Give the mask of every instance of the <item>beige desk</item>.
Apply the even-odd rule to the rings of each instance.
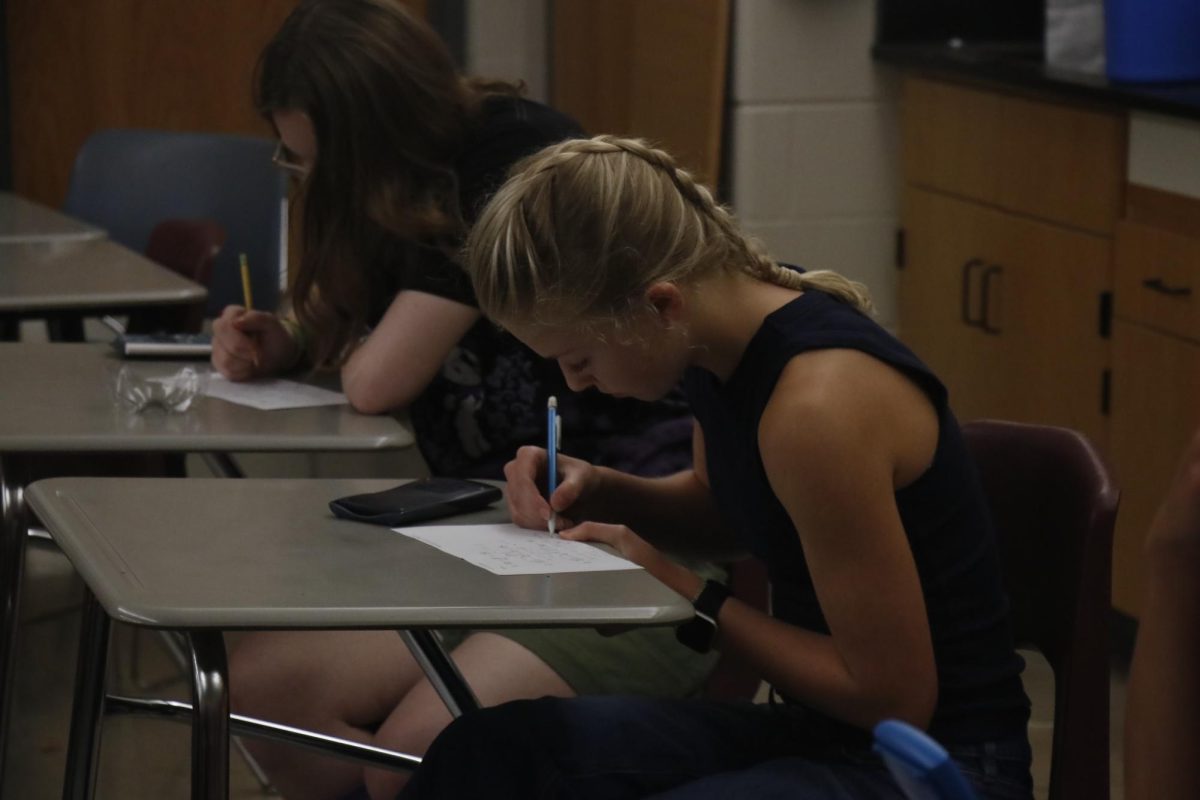
[[[36,316],[124,313],[140,307],[198,303],[205,299],[208,292],[203,287],[112,241],[94,240],[40,243],[0,243],[0,318],[10,320]]]
[[[73,218],[47,207],[9,192],[0,192],[0,243],[25,243],[81,241],[104,239],[107,235],[104,230]]]
[[[362,416],[345,405],[291,410],[262,411],[207,397],[198,398],[188,412],[172,415],[157,410],[136,415],[118,407],[111,392],[112,376],[124,364],[145,374],[170,374],[186,363],[203,368],[204,362],[123,362],[104,344],[0,343],[0,603],[0,772],[1,781],[12,664],[16,645],[19,594],[28,520],[23,501],[23,487],[28,481],[29,463],[48,453],[70,453],[94,456],[127,453],[327,452],[396,449],[412,445],[412,434],[391,416]]]
[[[342,495],[385,489],[396,481],[214,479],[56,478],[35,483],[28,491],[29,502],[82,576],[95,600],[85,610],[65,797],[88,798],[104,703],[103,681],[108,620],[187,631],[193,654],[193,798],[223,798],[227,791],[228,747],[227,678],[221,629],[381,628],[426,629],[447,627],[664,625],[692,617],[690,603],[641,570],[500,577],[386,528],[335,519],[328,510],[329,501]],[[451,696],[474,700],[432,635],[417,639],[418,659],[436,685],[451,685]],[[459,522],[494,521],[505,513],[498,509],[458,518]]]
[[[407,447],[413,443],[412,434],[391,416],[368,416],[357,413],[347,405],[265,411],[206,397],[199,397],[187,412],[173,415],[156,411],[134,415],[117,407],[111,392],[112,378],[123,366],[147,376],[172,374],[184,365],[207,370],[207,361],[146,361],[122,360],[105,344],[0,343],[0,372],[5,390],[0,391],[0,456],[18,452],[230,452],[363,451]]]

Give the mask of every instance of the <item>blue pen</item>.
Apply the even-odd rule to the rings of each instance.
[[[547,445],[548,463],[547,486],[547,500],[551,498],[555,491],[557,484],[557,456],[559,433],[559,425],[557,411],[557,399],[553,396],[549,396],[547,403]],[[551,535],[556,535],[556,512],[551,508],[548,524],[548,530]]]

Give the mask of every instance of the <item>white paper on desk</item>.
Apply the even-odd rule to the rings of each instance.
[[[307,384],[283,379],[260,379],[243,382],[231,381],[213,372],[204,391],[206,395],[237,404],[253,407],[262,410],[274,410],[345,404],[347,400],[343,394]]]
[[[586,543],[562,539],[543,531],[525,529],[512,524],[476,524],[393,528],[398,532],[499,575],[545,574],[554,573],[642,569],[636,564]]]

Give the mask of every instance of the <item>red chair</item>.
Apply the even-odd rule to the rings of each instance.
[[[211,285],[213,265],[226,240],[226,233],[222,226],[209,219],[170,219],[158,223],[151,231],[144,253],[148,258],[207,288]],[[130,333],[149,333],[160,331],[198,333],[202,328],[206,302],[202,301],[194,305],[139,309],[131,313],[126,328]]]
[[[1102,458],[1087,438],[1070,429],[996,421],[977,421],[962,426],[967,445],[974,459],[993,514],[1004,576],[1011,604],[1013,629],[1019,645],[1031,644],[1043,654],[1054,672],[1055,698],[1049,800],[1106,800],[1109,796],[1109,664],[1108,627],[1111,599],[1111,545],[1119,493]]]

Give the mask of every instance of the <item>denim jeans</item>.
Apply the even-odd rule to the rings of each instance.
[[[645,798],[680,800],[747,797],[828,800],[904,800],[881,761],[869,748],[819,742],[804,730],[804,712],[793,707],[622,696],[587,696],[564,700],[548,698],[515,702],[469,714],[452,723],[437,739],[401,797],[408,800],[492,797],[538,800]],[[1023,741],[952,748],[954,754],[985,800],[1031,800],[1028,744]]]

